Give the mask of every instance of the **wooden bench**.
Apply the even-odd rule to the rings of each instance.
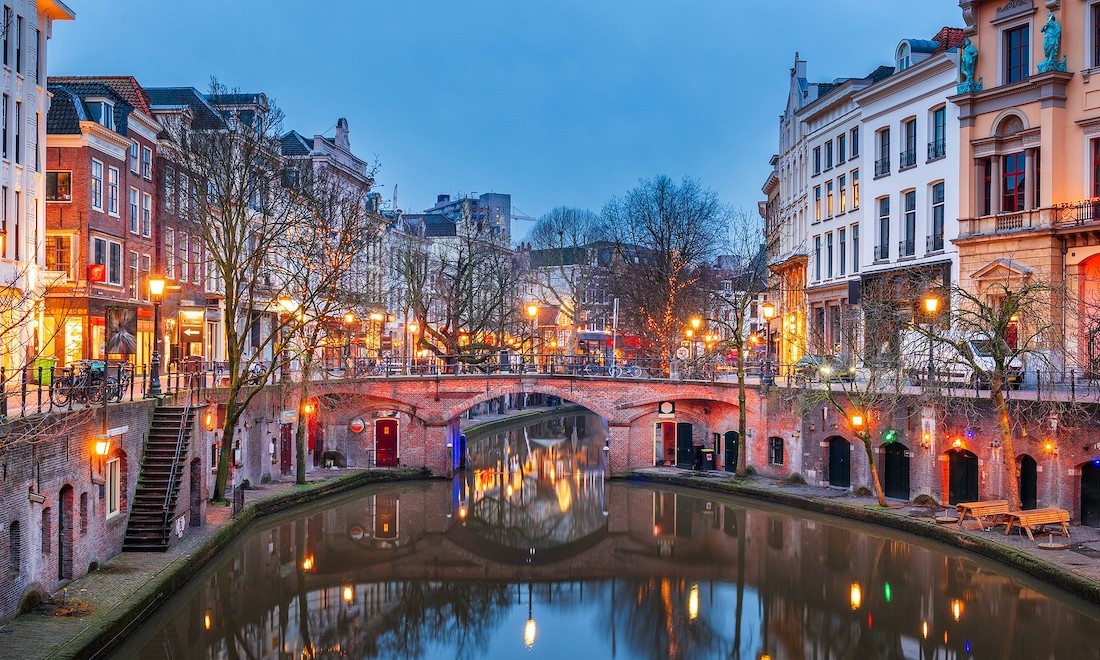
[[[956,505],[957,510],[959,514],[958,525],[961,529],[964,520],[968,515],[973,519],[978,522],[984,532],[985,531],[984,518],[1001,515],[1005,515],[1009,513],[1009,506],[1007,500],[994,500],[990,501],[983,501],[960,503]]]
[[[1068,525],[1070,518],[1070,513],[1066,510],[1050,508],[1026,510],[1008,512],[1008,522],[1006,526],[1006,536],[1010,533],[1014,525],[1024,529],[1030,539],[1034,542],[1033,528],[1038,526],[1058,524],[1067,538],[1070,536]]]

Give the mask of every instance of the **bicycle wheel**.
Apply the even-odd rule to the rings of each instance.
[[[595,375],[600,371],[600,367],[597,365],[589,363],[584,366],[583,370],[583,374],[587,376],[591,376]]]
[[[51,401],[57,406],[67,406],[72,396],[74,385],[70,376],[64,376],[53,381],[50,386],[49,392]]]
[[[626,375],[631,378],[638,378],[642,376],[642,371],[640,367],[636,365],[631,365],[626,368]]]
[[[102,403],[105,395],[105,389],[103,380],[89,378],[84,381],[83,386],[84,397],[91,403]]]
[[[608,368],[608,375],[613,378],[617,378],[621,377],[624,373],[624,367],[617,365],[613,365]]]
[[[106,397],[108,402],[120,402],[123,397],[123,389],[115,377],[109,377],[106,384]]]

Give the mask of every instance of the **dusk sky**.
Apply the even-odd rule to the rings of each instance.
[[[511,193],[514,212],[536,217],[561,204],[599,211],[610,198],[657,174],[695,177],[727,203],[755,213],[771,155],[778,149],[777,118],[784,106],[789,70],[796,50],[808,61],[809,77],[816,81],[866,74],[881,64],[890,64],[900,38],[931,38],[942,25],[963,26],[957,0],[835,0],[782,0],[759,4],[735,0],[335,0],[311,3],[253,0],[154,2],[146,0],[66,0],[78,16],[75,22],[57,23],[49,47],[49,73],[63,75],[130,74],[145,86],[193,86],[205,91],[212,75],[231,87],[267,93],[286,113],[286,128],[332,136],[337,117],[348,117],[353,151],[380,164],[379,191],[388,204],[397,188],[397,207],[414,212],[431,207],[437,194]],[[516,223],[512,235],[522,237],[530,223]]]

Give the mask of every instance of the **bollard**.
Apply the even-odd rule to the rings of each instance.
[[[1037,400],[1041,400],[1041,370],[1037,369],[1036,372],[1036,380]]]
[[[1075,400],[1075,391],[1076,369],[1071,369],[1070,379],[1071,401]]]

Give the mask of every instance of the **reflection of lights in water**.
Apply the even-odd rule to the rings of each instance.
[[[922,622],[922,634],[924,639],[927,639],[929,634],[929,625],[927,621]]]
[[[692,584],[689,593],[688,606],[689,616],[690,620],[694,621],[698,618],[699,610],[699,590],[697,584]]]
[[[343,589],[342,595],[345,602],[349,603],[353,602],[354,598],[354,591],[352,585],[345,585]]]
[[[559,508],[562,513],[566,512],[570,509],[572,502],[572,494],[570,486],[567,481],[560,481],[555,486]]]
[[[852,611],[859,609],[862,602],[862,589],[858,583],[852,583],[850,591],[850,601]]]
[[[466,518],[467,514],[467,510],[465,506],[464,505],[459,507],[458,512],[458,517],[463,520]]]
[[[962,607],[962,602],[958,599],[954,599],[951,603],[951,609],[953,618],[957,623],[961,617]]]
[[[533,618],[529,618],[525,623],[523,637],[525,646],[529,649],[533,647],[536,637],[536,624]]]
[[[514,489],[512,485],[509,484],[506,489],[506,496],[508,497],[512,497],[514,493]]]
[[[211,614],[210,610],[206,610],[204,614],[204,626],[206,630],[210,630],[212,625]]]
[[[302,569],[305,571],[309,571],[313,569],[314,565],[314,560],[311,555],[307,555],[304,559],[302,563]]]

